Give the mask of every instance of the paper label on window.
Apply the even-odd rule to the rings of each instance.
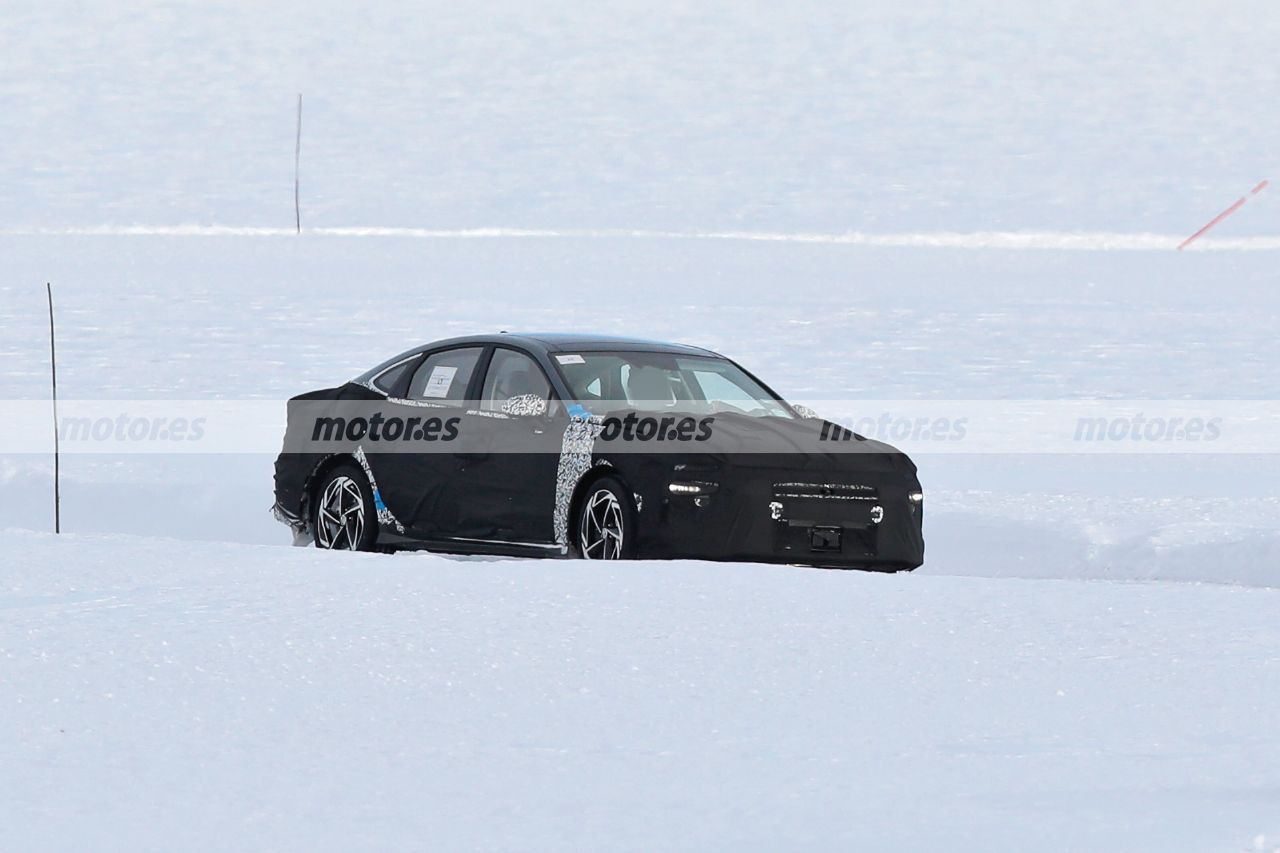
[[[556,355],[555,357],[558,363],[562,365],[577,364],[584,364],[585,362],[584,358],[578,354],[565,354],[561,355]]]
[[[458,368],[454,366],[435,366],[422,392],[424,398],[446,398]]]

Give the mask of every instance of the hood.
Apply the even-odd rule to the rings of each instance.
[[[706,441],[682,442],[677,448],[667,444],[649,444],[651,448],[670,456],[674,464],[686,458],[696,468],[712,467],[729,461],[738,468],[839,473],[891,472],[914,476],[917,468],[904,453],[889,444],[860,436],[822,420],[812,419],[804,420],[719,413],[713,416],[700,416],[699,420],[706,423],[710,417],[710,434]],[[598,442],[597,449],[608,451]]]

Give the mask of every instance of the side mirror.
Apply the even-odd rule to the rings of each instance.
[[[504,414],[514,417],[537,417],[544,416],[548,410],[548,403],[547,399],[536,394],[521,394],[511,397],[502,403],[501,410]]]
[[[803,405],[793,405],[792,408],[802,419],[820,419],[819,414],[811,408]]]

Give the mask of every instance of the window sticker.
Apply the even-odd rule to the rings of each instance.
[[[422,392],[424,398],[446,398],[458,368],[454,366],[435,366]]]
[[[585,359],[580,354],[563,354],[561,355],[556,355],[555,357],[558,363],[562,365],[579,364],[585,364]]]

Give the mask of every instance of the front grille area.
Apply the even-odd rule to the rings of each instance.
[[[845,484],[787,482],[773,484],[773,495],[777,499],[823,500],[828,501],[864,501],[875,502],[879,500],[878,491],[873,487],[863,484]]]
[[[882,514],[878,489],[866,484],[815,482],[775,482],[772,489],[773,502],[770,506],[770,516],[774,522],[774,552],[798,555],[828,555],[846,558],[870,558],[876,554],[878,537],[876,514]]]

